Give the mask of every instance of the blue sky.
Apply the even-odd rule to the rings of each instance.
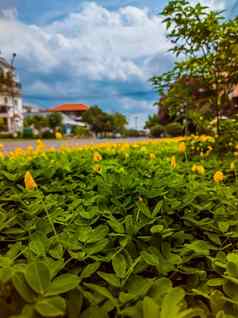
[[[10,58],[12,51],[17,53],[16,66],[23,85],[23,93],[25,102],[47,107],[54,106],[59,103],[68,102],[80,102],[92,105],[97,104],[107,111],[119,111],[128,116],[131,128],[135,122],[135,117],[139,117],[139,125],[142,126],[149,113],[155,111],[153,105],[157,97],[148,81],[151,76],[165,71],[171,67],[173,62],[173,57],[167,52],[170,45],[165,36],[165,31],[158,13],[168,1],[162,0],[100,0],[96,1],[66,0],[42,0],[38,1],[26,0],[0,0],[0,49],[3,56]],[[202,0],[202,2],[216,9],[227,9],[227,14],[234,13],[236,0]]]

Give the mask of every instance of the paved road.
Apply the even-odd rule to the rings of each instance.
[[[59,147],[62,145],[76,146],[80,145],[91,144],[96,144],[108,142],[109,143],[132,143],[134,142],[146,140],[146,138],[141,138],[109,139],[97,139],[91,138],[89,139],[76,139],[54,140],[44,140],[44,143],[51,147]],[[22,140],[2,139],[1,141],[0,139],[0,144],[4,144],[4,150],[7,152],[11,151],[19,147],[22,148],[26,148],[31,145],[31,146],[35,147],[36,144],[36,140]]]

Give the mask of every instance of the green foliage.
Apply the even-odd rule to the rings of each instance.
[[[238,162],[232,157],[223,162],[211,153],[204,161],[199,156],[189,155],[189,140],[185,155],[177,154],[177,143],[141,146],[133,146],[120,150],[115,147],[97,149],[103,160],[93,161],[94,150],[55,152],[44,153],[31,159],[24,157],[0,159],[0,228],[1,242],[0,265],[0,311],[1,317],[85,317],[136,317],[146,318],[155,317],[198,318],[237,317],[238,258],[237,253],[238,233],[237,208],[238,204],[236,172],[230,170],[230,161]],[[38,186],[35,190],[27,190],[24,186],[25,171],[31,171]],[[213,175],[218,169],[224,172],[225,182],[214,184]],[[203,164],[206,172],[200,175],[192,172],[193,164]],[[178,163],[175,168],[171,167],[170,160],[175,155]],[[204,137],[197,142],[209,145],[208,139]],[[100,165],[100,172],[95,171],[95,165]]]
[[[73,129],[72,133],[74,133],[72,134],[80,138],[90,137],[91,134],[88,128],[84,127],[77,126]]]
[[[195,110],[204,109],[203,114],[211,114],[217,118],[217,133],[220,134],[220,120],[221,115],[229,115],[235,112],[229,96],[238,80],[238,74],[234,66],[238,61],[238,54],[236,38],[238,27],[238,19],[226,20],[222,17],[221,12],[212,11],[199,3],[193,5],[187,0],[170,0],[168,4],[164,9],[161,14],[164,23],[168,31],[168,37],[172,43],[172,47],[171,51],[176,57],[180,57],[172,70],[159,76],[154,76],[151,81],[158,93],[162,96],[167,96],[168,107],[180,108],[184,107],[184,115],[187,120],[189,119],[188,114],[190,110]],[[196,95],[200,91],[199,86],[206,94]],[[200,84],[195,89],[193,82]],[[180,86],[181,80],[185,85]]]
[[[62,114],[57,112],[53,112],[48,115],[48,124],[50,128],[54,129],[58,128],[62,126],[63,118],[62,119]]]
[[[225,153],[228,151],[237,151],[238,131],[238,122],[236,118],[232,119],[221,120],[220,126],[220,130],[221,134],[216,138],[216,149],[218,153]]]
[[[179,136],[185,135],[184,134],[184,126],[178,123],[174,122],[175,123],[170,123],[164,126],[164,130],[166,134],[167,135],[172,137]]]
[[[154,115],[149,115],[147,121],[145,123],[145,129],[150,129],[160,124],[160,120],[158,114],[152,114]]]
[[[151,137],[160,137],[164,135],[165,131],[164,132],[164,127],[161,125],[156,125],[152,127],[151,126],[150,133]]]
[[[107,113],[103,111],[102,110],[99,106],[91,106],[87,111],[83,113],[82,117],[83,121],[87,123],[90,127],[93,132],[97,134],[102,133],[123,133],[125,129],[125,125],[127,124],[127,120],[125,116],[122,114],[117,112],[115,113]]]

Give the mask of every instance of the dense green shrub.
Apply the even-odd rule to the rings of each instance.
[[[160,137],[164,135],[165,131],[164,127],[161,125],[157,125],[155,126],[150,129],[150,133],[151,137]]]
[[[164,130],[167,135],[173,137],[177,136],[181,136],[184,135],[184,126],[179,123],[173,122],[171,123],[170,123],[164,126]]]
[[[54,139],[55,137],[55,136],[53,132],[49,130],[45,130],[44,133],[43,131],[41,137],[44,139]]]
[[[84,138],[92,136],[91,135],[91,134],[90,130],[86,127],[80,127],[78,126],[74,128],[72,132],[73,134],[74,135],[80,138]]]
[[[238,120],[236,119],[227,119],[225,120],[221,120],[220,127],[220,132],[216,139],[216,148],[217,152],[222,154],[222,153],[230,151],[236,151],[236,146],[238,143]]]

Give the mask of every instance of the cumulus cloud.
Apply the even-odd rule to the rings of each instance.
[[[8,0],[4,5],[0,4],[0,46],[4,55],[9,57],[13,51],[17,53],[17,65],[23,80],[25,94],[38,96],[38,101],[42,97],[77,100],[86,101],[92,104],[98,103],[106,106],[108,110],[121,110],[128,114],[136,114],[141,118],[154,109],[152,105],[154,96],[148,83],[148,79],[155,74],[162,73],[172,66],[173,60],[168,51],[170,45],[165,35],[165,30],[160,17],[148,9],[130,5],[110,10],[94,2],[88,2],[82,5],[79,10],[70,13],[52,22],[43,25],[27,24],[19,20],[13,4],[15,0]],[[225,0],[203,0],[204,4],[220,9],[224,8]]]
[[[72,72],[78,76],[84,76],[94,80],[106,79],[111,80],[120,80],[125,81],[132,77],[144,79],[146,75],[137,60],[139,59],[158,55],[168,49],[168,43],[165,38],[164,31],[161,20],[158,16],[151,15],[148,10],[139,9],[135,7],[128,7],[122,8],[116,11],[110,11],[94,3],[89,3],[84,5],[80,11],[69,15],[61,21],[56,21],[46,26],[26,25],[15,19],[1,19],[0,24],[0,39],[1,45],[8,54],[12,51],[16,51],[21,59],[29,65],[29,67],[33,66],[37,72],[52,72],[57,69],[62,69],[66,72]]]

